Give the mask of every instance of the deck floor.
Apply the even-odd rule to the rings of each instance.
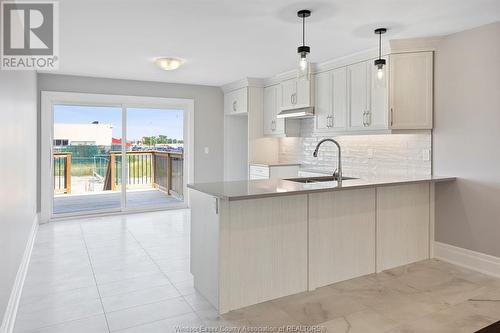
[[[121,191],[112,192],[100,192],[92,194],[59,195],[54,197],[54,207],[53,205],[54,214],[64,214],[82,212],[89,212],[98,210],[115,209],[120,208],[121,200]],[[126,204],[127,208],[156,207],[175,205],[183,202],[163,192],[156,189],[148,189],[146,190],[137,190],[127,191],[127,200]]]

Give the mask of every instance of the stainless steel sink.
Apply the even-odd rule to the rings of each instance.
[[[294,182],[305,183],[312,183],[323,182],[336,181],[338,180],[336,176],[322,176],[320,177],[310,177],[298,178],[294,178],[284,179],[286,180]],[[359,178],[349,177],[342,177],[342,180],[348,180],[357,179]]]

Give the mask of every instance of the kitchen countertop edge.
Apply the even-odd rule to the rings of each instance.
[[[425,182],[431,182],[435,183],[452,181],[456,180],[456,177],[434,176],[426,177],[411,179],[413,178],[405,179],[378,180],[369,180],[363,181],[362,179],[348,180],[344,180],[342,187],[334,186],[320,186],[323,185],[330,185],[325,183],[314,183],[319,186],[314,188],[310,185],[306,188],[305,184],[297,183],[287,180],[277,180],[282,182],[295,184],[296,189],[285,191],[269,190],[269,192],[238,194],[225,194],[220,191],[210,190],[205,187],[208,186],[221,185],[227,183],[242,183],[240,184],[255,182],[263,183],[267,181],[271,184],[276,182],[276,180],[256,180],[229,182],[203,183],[188,184],[187,188],[194,190],[216,197],[223,200],[233,201],[251,199],[266,198],[280,196],[284,196],[306,194],[345,190],[399,185],[420,183]]]

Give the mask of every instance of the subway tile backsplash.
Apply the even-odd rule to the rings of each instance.
[[[342,155],[343,171],[345,176],[370,177],[389,177],[393,176],[410,177],[426,176],[431,175],[431,160],[426,157],[431,155],[431,131],[419,131],[411,134],[385,134],[363,135],[348,135],[331,137],[338,141],[342,148]],[[321,146],[317,159],[312,156],[317,143],[322,139],[329,136],[313,133],[312,128],[313,124],[312,119],[301,120],[301,137],[281,138],[279,156],[280,162],[293,163],[301,163],[302,167],[330,172],[336,168],[337,160],[337,150],[334,144],[326,142]]]

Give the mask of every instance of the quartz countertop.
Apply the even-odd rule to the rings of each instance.
[[[337,181],[310,183],[302,183],[281,179],[252,180],[187,184],[188,188],[202,192],[224,200],[240,200],[290,195],[305,194],[319,192],[334,191],[361,188],[398,185],[427,182],[437,182],[454,181],[456,177],[428,176],[427,177],[401,178],[396,177],[392,178],[370,178],[343,180],[341,187]]]

